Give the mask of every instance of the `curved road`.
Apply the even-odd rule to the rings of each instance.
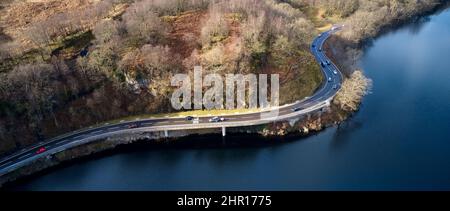
[[[342,74],[323,52],[322,47],[324,43],[334,32],[338,31],[342,27],[336,27],[316,37],[311,46],[311,51],[321,66],[324,76],[324,82],[320,88],[311,96],[295,103],[278,107],[279,112],[277,118],[261,118],[261,115],[269,111],[231,115],[226,115],[226,121],[217,123],[213,123],[209,122],[210,116],[199,117],[199,122],[195,124],[191,121],[188,121],[181,117],[175,118],[155,118],[124,122],[77,131],[51,139],[45,142],[29,147],[4,158],[0,160],[0,176],[4,175],[36,160],[68,149],[77,146],[97,140],[115,135],[128,133],[148,131],[161,131],[180,130],[210,128],[217,128],[236,127],[258,125],[295,118],[308,113],[327,107],[338,91],[343,78]],[[45,147],[45,151],[39,153],[36,151]],[[137,125],[131,129],[129,125]]]

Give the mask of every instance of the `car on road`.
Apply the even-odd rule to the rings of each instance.
[[[312,48],[315,48],[316,47],[315,44],[312,44]]]
[[[318,36],[319,37],[323,36],[322,35],[321,32]]]
[[[188,116],[184,118],[186,119],[184,120],[189,121],[191,121],[195,118],[191,116]]]
[[[296,112],[302,109],[299,107],[297,107],[295,108],[290,109],[294,112]]]
[[[338,83],[337,85],[336,83],[333,87],[334,90],[338,89],[339,87]]]
[[[320,53],[322,51],[322,47],[320,47],[319,49]]]
[[[40,147],[36,152],[36,154],[40,154],[46,151],[46,148],[44,147]]]
[[[131,129],[139,127],[139,125],[135,123],[134,123],[132,124],[131,124],[127,126],[129,130],[130,129]]]
[[[326,66],[324,62],[321,62],[321,66],[324,67]]]
[[[214,117],[210,119],[209,118],[209,122],[213,122],[218,123],[216,122],[221,122],[225,121],[225,118],[221,117],[216,117],[218,116]]]
[[[328,82],[331,82],[332,80],[332,78],[330,76],[328,79]]]
[[[331,63],[328,59],[326,62],[327,65],[331,65]]]
[[[200,122],[200,121],[199,117],[197,117],[193,119],[192,122],[194,124],[199,124]]]
[[[335,70],[333,70],[333,74],[337,75],[337,71]]]

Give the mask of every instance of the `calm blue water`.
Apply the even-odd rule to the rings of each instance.
[[[91,160],[79,162],[46,173],[32,179],[17,184],[12,188],[23,190],[219,190],[430,190],[450,190],[450,11],[445,11],[422,23],[412,24],[378,38],[367,50],[361,64],[367,75],[374,81],[373,93],[366,97],[360,111],[341,128],[331,128],[317,135],[296,141],[262,147],[195,149],[166,149],[126,150]],[[221,141],[221,137],[213,137],[208,139],[217,139]],[[243,143],[248,138],[242,137]]]

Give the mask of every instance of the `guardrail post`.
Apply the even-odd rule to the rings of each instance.
[[[222,136],[225,137],[226,135],[226,127],[222,127]]]

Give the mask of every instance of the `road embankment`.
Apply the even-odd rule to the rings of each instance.
[[[205,145],[205,142],[198,143],[190,136],[198,136],[216,134],[215,138],[220,138],[221,129],[198,129],[200,130],[170,131],[167,138],[163,132],[142,132],[124,135],[119,135],[99,140],[62,151],[50,156],[38,159],[32,163],[0,177],[0,187],[5,184],[32,177],[55,169],[66,164],[81,162],[87,159],[91,159],[97,156],[102,156],[100,152],[111,152],[116,153],[121,150],[119,146],[129,145],[133,148],[133,144],[144,144],[149,143],[149,145],[166,145],[179,147],[173,143],[180,143],[190,139],[182,147],[194,147],[200,144]],[[314,112],[304,116],[285,121],[258,126],[252,126],[237,128],[231,128],[227,129],[227,135],[243,137],[251,135],[253,140],[259,140],[252,142],[252,146],[260,146],[268,144],[278,144],[284,142],[274,141],[282,137],[305,137],[316,133],[328,127],[338,124],[346,119],[350,113],[343,110],[335,105],[331,105],[329,109],[321,111]],[[236,146],[240,146],[238,142],[228,143],[224,138],[225,142],[219,147]],[[212,147],[218,147],[213,145]]]
[[[148,141],[166,143],[169,141],[183,141],[183,137],[193,134],[198,134],[221,133],[216,129],[197,130],[176,132],[171,133],[169,137],[165,137],[162,133],[156,132],[144,132],[137,134],[116,136],[75,147],[55,154],[51,156],[38,159],[31,164],[18,169],[5,175],[0,178],[0,186],[8,182],[14,181],[25,176],[32,175],[45,169],[51,168],[67,162],[90,156],[99,152],[116,148],[118,146],[131,144],[137,142]],[[352,110],[347,110],[340,106],[338,102],[333,102],[329,108],[315,112],[296,118],[285,121],[258,126],[253,126],[238,128],[229,128],[226,133],[235,134],[255,134],[261,137],[276,137],[292,135],[297,136],[306,136],[322,130],[327,127],[339,124],[351,116],[356,109]],[[380,26],[375,37],[366,37],[360,41],[364,43],[355,47],[337,36],[332,37],[325,45],[325,49],[329,58],[331,58],[338,66],[342,70],[349,76],[355,68],[353,65],[364,48],[373,39],[389,30],[411,21],[411,19],[400,20]],[[411,18],[415,21],[431,13],[436,12],[445,6],[439,5],[430,10],[424,11],[419,11]]]

